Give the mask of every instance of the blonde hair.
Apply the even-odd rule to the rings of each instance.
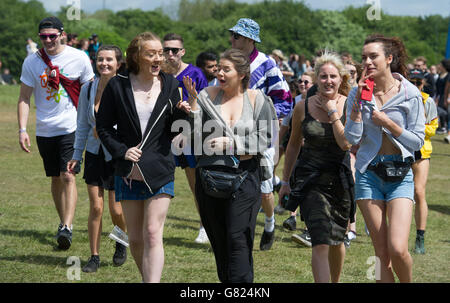
[[[342,61],[340,57],[337,53],[327,50],[325,50],[320,57],[316,57],[314,69],[315,79],[319,79],[319,75],[321,67],[327,64],[331,64],[335,66],[338,71],[340,76],[342,79],[341,84],[338,91],[341,95],[347,96],[351,88],[348,82],[350,75],[348,71]]]

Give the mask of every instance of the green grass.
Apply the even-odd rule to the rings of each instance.
[[[59,221],[50,193],[50,180],[45,177],[43,166],[34,137],[35,109],[32,102],[28,127],[32,139],[31,154],[22,153],[18,144],[16,105],[19,92],[19,86],[6,87],[0,85],[0,132],[2,140],[0,147],[0,249],[0,282],[72,282],[66,277],[71,265],[66,264],[69,256],[80,257],[82,267],[90,255],[87,228],[88,209],[89,204],[86,187],[80,175],[77,177],[78,197],[74,226],[73,246],[67,251],[55,250],[56,243],[54,237]],[[193,243],[199,229],[199,218],[183,171],[176,169],[175,196],[171,203],[164,230],[165,265],[161,282],[218,282],[213,254],[210,246]],[[443,136],[435,136],[433,140],[434,152],[432,157],[427,196],[429,207],[429,213],[426,237],[426,255],[417,255],[413,253],[415,233],[415,226],[412,222],[409,246],[414,261],[413,270],[414,282],[450,282],[450,238],[448,233],[450,224],[450,193],[449,189],[450,155],[450,146],[443,143]],[[291,233],[282,230],[281,225],[288,215],[277,215],[275,243],[270,251],[259,251],[259,242],[263,228],[264,214],[259,214],[256,228],[254,258],[255,282],[313,282],[310,262],[311,250],[299,246],[290,240]],[[102,265],[96,274],[81,273],[81,282],[140,282],[141,278],[130,254],[126,263],[120,267],[114,267],[112,263],[114,244],[107,236],[113,227],[105,204],[102,239],[100,253]],[[366,262],[374,254],[370,238],[365,235],[362,217],[358,210],[357,219],[357,231],[359,235],[347,251],[341,282],[374,282],[366,277],[372,265]],[[303,228],[304,224],[300,222],[299,227]]]

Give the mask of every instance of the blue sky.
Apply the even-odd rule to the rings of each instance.
[[[450,16],[450,0],[303,0],[311,9],[321,9],[340,10],[350,5],[358,7],[374,1],[379,2],[382,10],[387,14],[394,15],[426,16],[428,15],[439,14],[445,17]],[[129,8],[140,8],[144,10],[152,10],[159,7],[167,8],[171,7],[175,7],[179,0],[88,0],[79,0],[81,3],[81,9],[90,13],[102,8],[104,4],[106,8],[116,11],[123,10]],[[61,6],[65,6],[72,2],[78,0],[40,0],[48,11],[53,12],[58,11]],[[240,2],[254,3],[262,0],[250,0],[250,1],[236,0]]]

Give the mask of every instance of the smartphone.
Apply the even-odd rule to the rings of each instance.
[[[361,93],[361,100],[370,101],[372,100],[372,97],[374,85],[374,80],[369,78],[370,79],[365,80],[365,84],[366,83],[368,88],[363,88],[362,92]]]

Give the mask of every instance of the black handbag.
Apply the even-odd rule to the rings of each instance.
[[[373,171],[382,179],[387,182],[401,182],[408,173],[411,167],[411,162],[391,161],[384,161],[378,163],[375,165],[371,165],[367,168]]]
[[[200,178],[201,183],[204,191],[208,195],[212,197],[223,199],[229,199],[238,189],[244,181],[248,174],[248,171],[244,171],[241,173],[235,173],[223,171],[209,169],[203,168],[199,168]]]

